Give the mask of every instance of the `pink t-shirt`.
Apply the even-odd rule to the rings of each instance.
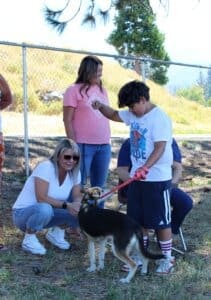
[[[86,88],[80,91],[81,84],[73,84],[65,91],[63,105],[66,106],[70,106],[75,108],[74,115],[72,122],[73,130],[74,128],[75,138],[77,143],[96,144],[108,144],[110,141],[110,131],[109,120],[102,115],[98,110],[94,110],[91,105],[93,100],[98,100],[107,105],[109,104],[107,93],[105,89],[100,90],[99,86],[95,85],[91,86],[86,93]]]

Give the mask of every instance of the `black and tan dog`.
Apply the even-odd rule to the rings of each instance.
[[[160,254],[153,254],[147,251],[143,244],[143,239],[139,225],[126,215],[122,213],[108,209],[104,209],[98,208],[97,204],[102,190],[98,187],[94,187],[85,190],[80,210],[78,215],[80,228],[88,238],[88,249],[90,261],[90,266],[87,271],[91,272],[105,268],[104,267],[104,261],[106,245],[108,239],[112,239],[112,249],[115,256],[129,266],[129,273],[125,278],[121,278],[119,282],[128,283],[133,277],[137,269],[137,264],[129,257],[130,253],[134,248],[139,253],[143,263],[141,271],[142,275],[147,273],[148,261],[150,259],[160,259],[165,257]],[[95,243],[99,243],[98,266],[96,266],[95,249]]]

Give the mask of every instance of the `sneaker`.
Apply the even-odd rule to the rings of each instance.
[[[174,269],[174,264],[171,259],[172,258],[164,258],[166,259],[161,259],[159,263],[159,265],[156,271],[156,274],[161,275],[166,275],[172,273]]]
[[[176,261],[175,260],[175,256],[172,256],[168,258],[173,265],[175,265]],[[159,259],[155,261],[156,265],[159,265],[161,260],[162,259]]]
[[[58,227],[54,227],[49,229],[46,235],[46,239],[51,243],[61,249],[66,250],[70,248],[70,243],[68,242],[64,239],[65,232],[66,231]]]
[[[40,243],[35,234],[26,234],[22,243],[22,249],[29,252],[33,254],[45,255],[46,254],[46,250],[44,246]]]

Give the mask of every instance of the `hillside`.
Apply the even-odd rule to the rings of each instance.
[[[58,91],[62,94],[68,85],[74,82],[79,64],[81,59],[84,55],[65,52],[35,49],[27,49],[26,64],[27,77],[28,106],[29,111],[37,115],[53,115],[53,124],[56,121],[57,128],[61,128],[60,136],[64,134],[61,112],[62,112],[62,101],[60,100],[45,103],[40,100],[42,94],[51,91]],[[173,120],[174,134],[189,134],[187,133],[207,134],[211,134],[211,108],[206,107],[189,100],[172,96],[165,88],[155,84],[148,80],[147,83],[151,89],[151,97],[153,102],[163,108]],[[11,135],[15,128],[24,127],[21,123],[23,111],[23,95],[22,72],[22,55],[21,48],[9,46],[0,45],[0,54],[1,58],[0,62],[1,72],[8,80],[14,93],[15,99],[12,110],[22,114],[17,114],[4,112],[4,119],[6,134]],[[104,84],[108,91],[110,101],[112,106],[116,107],[117,103],[117,94],[120,87],[125,83],[134,79],[139,79],[139,75],[132,71],[122,68],[117,62],[107,58],[102,58],[104,63],[103,78]],[[41,118],[29,115],[30,120],[29,125],[29,129],[31,132],[31,123],[33,123],[33,127],[37,129],[37,135],[40,128],[41,134],[43,129],[39,125],[43,123],[43,118],[45,121],[45,132],[48,127],[48,121],[50,129],[49,133],[53,134],[52,122],[52,118],[41,116]],[[112,124],[112,131],[114,135],[128,132],[123,124]],[[12,121],[13,125],[12,131],[8,128],[8,124]]]

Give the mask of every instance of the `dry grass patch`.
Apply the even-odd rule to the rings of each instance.
[[[176,267],[174,272],[171,276],[163,277],[156,276],[154,272],[156,267],[154,263],[150,263],[148,276],[141,276],[138,271],[132,282],[128,285],[120,284],[118,279],[122,276],[121,271],[122,264],[112,255],[110,247],[107,248],[105,270],[94,273],[85,272],[88,265],[87,248],[86,240],[81,241],[68,236],[72,246],[71,250],[66,251],[58,250],[47,242],[42,232],[39,237],[48,250],[46,255],[42,257],[25,253],[21,250],[21,242],[24,235],[12,225],[11,208],[22,186],[25,179],[23,152],[23,142],[21,138],[6,138],[6,159],[4,171],[3,194],[1,202],[1,216],[4,226],[4,241],[8,247],[8,251],[0,253],[0,299],[38,299],[99,300],[116,300],[125,299],[132,300],[146,299],[150,300],[155,299],[195,299],[210,299],[211,295],[211,236],[210,227],[211,193],[209,183],[211,174],[210,157],[211,142],[180,142],[185,159],[183,187],[190,192],[194,200],[194,208],[183,223],[183,231],[188,247],[187,253],[183,256],[175,252],[176,260]],[[60,137],[56,138],[44,138],[30,139],[30,164],[32,168],[43,157],[48,157]],[[113,158],[113,167],[115,164],[117,152],[121,138],[112,140]],[[117,178],[112,168],[109,175],[108,187],[117,185]],[[107,205],[111,208],[116,209],[117,203],[115,194]],[[201,170],[201,156],[206,157],[206,169]],[[200,185],[194,183],[195,174],[201,178]],[[175,239],[174,246],[181,248],[181,240]],[[200,151],[195,151],[200,147]]]

